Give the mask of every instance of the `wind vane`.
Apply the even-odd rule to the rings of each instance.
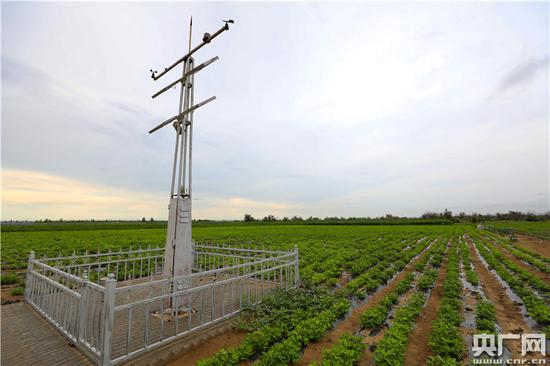
[[[177,66],[183,63],[182,76],[156,93],[151,98],[155,98],[174,86],[181,85],[178,110],[176,114],[150,130],[149,134],[157,131],[167,125],[172,124],[176,133],[175,151],[173,159],[172,176],[165,253],[164,276],[173,278],[191,274],[193,261],[193,248],[191,231],[192,215],[192,153],[193,131],[193,114],[197,109],[214,100],[215,95],[194,105],[194,77],[196,73],[218,60],[217,56],[195,66],[194,53],[229,29],[229,24],[233,24],[234,20],[224,20],[224,25],[213,34],[205,33],[200,44],[191,49],[192,23],[191,16],[189,35],[188,53],[161,72],[151,70],[151,76],[155,81],[159,79]],[[189,285],[182,280],[179,284],[176,280],[174,291],[183,290]]]

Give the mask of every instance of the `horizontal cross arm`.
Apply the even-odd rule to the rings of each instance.
[[[170,84],[153,95],[152,98],[154,98],[158,96],[171,88],[177,84],[184,81],[186,78],[195,73],[201,70],[207,66],[218,60],[220,58],[217,56],[201,64],[189,71],[185,73],[182,77],[175,81],[171,83]]]
[[[213,34],[208,36],[208,37],[203,39],[203,42],[190,51],[171,65],[165,69],[157,75],[153,74],[152,77],[155,81],[157,80],[183,61],[187,60],[191,55],[197,51],[205,45],[211,42],[215,38],[226,30],[230,30],[227,23],[218,30],[218,31]]]
[[[216,96],[213,96],[191,107],[179,114],[174,116],[163,122],[151,130],[150,129],[149,134],[153,133],[154,132],[167,125],[173,121],[182,119],[184,116],[192,112],[202,106],[216,99]]]

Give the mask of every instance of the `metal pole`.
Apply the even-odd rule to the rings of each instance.
[[[181,189],[182,179],[183,171],[182,173],[183,163],[183,157],[184,141],[186,138],[186,130],[184,121],[178,121],[179,127],[180,125],[182,137],[180,143],[180,149],[179,153],[180,155],[179,159],[178,172],[178,177],[177,196],[181,195]],[[185,109],[187,96],[187,77],[182,82],[180,93],[180,100],[179,109],[178,113],[180,113]],[[189,63],[187,60],[184,64],[183,74],[185,74]]]
[[[111,351],[113,330],[115,297],[116,283],[117,282],[113,273],[109,273],[107,278],[105,281],[104,297],[103,312],[103,322],[101,331],[102,333],[102,346],[100,360],[102,366],[107,366],[111,364]]]
[[[181,130],[179,122],[175,125],[176,131],[176,140],[175,147],[173,164],[172,177],[171,183],[170,198],[171,199],[174,195],[175,178],[176,174],[178,150],[179,144],[180,132]]]
[[[296,245],[294,246],[295,260],[295,283],[296,287],[299,287],[300,285],[299,265],[299,257],[298,246]]]
[[[188,49],[188,53],[191,52],[191,48],[192,32],[192,15],[190,18],[189,34]]]
[[[31,272],[33,269],[33,262],[35,259],[35,255],[34,251],[31,251],[29,257],[27,269],[26,281],[25,290],[25,299],[28,303],[31,299],[30,300],[31,289],[32,291],[31,284]]]
[[[84,282],[81,289],[80,294],[81,294],[78,312],[78,327],[77,340],[82,342],[85,341],[85,327],[87,319],[86,313],[88,298],[88,272],[84,270],[83,276]]]
[[[183,150],[183,156],[180,152],[180,164],[182,164],[182,170],[181,168],[182,175],[181,180],[183,185],[177,189],[181,190],[177,195],[185,195],[186,177],[187,153],[188,128],[187,123],[188,116],[183,116],[183,120],[181,122],[183,130],[183,137],[182,141],[181,146]],[[184,78],[182,85],[182,90],[184,90],[184,102],[183,110],[179,111],[181,112],[190,108],[190,89],[192,86],[189,81],[190,75]],[[188,74],[189,71],[193,69],[194,61],[191,56],[185,63],[184,71],[184,75]],[[189,36],[189,46],[188,50],[191,51],[192,25],[192,16],[190,21]]]
[[[184,140],[183,149],[184,147],[183,156],[183,175],[182,179],[183,185],[183,194],[185,194],[185,188],[189,188],[187,185],[188,173],[187,175],[188,163],[188,151],[190,148],[189,138],[190,130],[189,118],[191,113],[185,117],[183,122],[184,126]],[[190,77],[186,78],[185,105],[185,110],[189,109],[190,105],[191,95],[193,87],[192,83],[190,81]],[[192,68],[194,64],[194,59],[190,58],[188,61],[188,69]]]
[[[192,155],[193,133],[193,111],[189,115],[190,126],[189,127],[189,180],[188,185],[189,197],[192,198]],[[194,105],[194,75],[192,75],[190,79],[191,84],[190,97],[190,105]],[[191,61],[192,65],[194,66],[194,61],[192,58]],[[191,206],[191,213],[192,211],[192,204]]]
[[[155,98],[165,92],[179,83],[181,83],[183,79],[202,70],[203,69],[219,59],[219,58],[220,57],[216,56],[206,61],[194,68],[190,70],[181,77],[168,85],[153,95],[152,98]]]

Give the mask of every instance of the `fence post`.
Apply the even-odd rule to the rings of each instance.
[[[31,281],[31,272],[33,269],[33,262],[35,259],[35,255],[34,251],[31,250],[29,257],[27,268],[27,272],[25,282],[25,300],[30,301],[30,295],[32,292],[31,286],[32,288]]]
[[[296,245],[294,246],[295,260],[295,281],[296,287],[299,287],[300,285],[299,265],[299,257],[298,246]]]
[[[103,322],[101,331],[102,333],[102,341],[101,358],[100,362],[101,366],[107,366],[111,364],[111,357],[112,337],[114,318],[115,292],[116,288],[116,282],[117,282],[113,273],[109,273],[107,278],[105,281],[104,300],[103,309]]]
[[[78,328],[77,341],[85,341],[86,339],[85,328],[87,320],[87,310],[89,297],[88,292],[89,285],[88,284],[89,281],[88,276],[88,271],[84,269],[83,276],[84,281],[80,292],[80,296],[81,294],[78,313]]]

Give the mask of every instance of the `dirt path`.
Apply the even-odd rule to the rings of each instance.
[[[491,244],[496,248],[508,259],[520,267],[537,277],[545,283],[550,285],[550,278],[548,274],[540,270],[533,266],[529,265],[525,263],[521,260],[508,251],[505,247],[491,240]]]
[[[475,311],[477,303],[483,295],[482,290],[479,286],[475,286],[466,280],[466,268],[463,260],[460,269],[460,276],[462,284],[462,298],[463,306],[461,310],[461,315],[463,320],[460,327],[460,333],[462,334],[466,347],[465,352],[463,355],[462,365],[466,366],[471,364],[471,354],[469,351],[469,345],[472,344],[473,336],[476,332]]]
[[[339,323],[320,340],[318,342],[310,344],[306,349],[301,359],[298,364],[304,366],[312,362],[320,362],[322,355],[322,350],[334,345],[344,333],[348,333],[353,334],[361,329],[361,316],[366,310],[375,306],[387,295],[395,289],[396,285],[406,277],[410,273],[414,270],[414,265],[424,257],[427,253],[427,249],[417,258],[408,263],[402,272],[398,275],[385,287],[372,295],[365,304],[353,309],[352,314]],[[433,241],[431,245],[436,244]]]
[[[478,294],[467,289],[463,289],[463,303],[462,316],[464,320],[460,328],[460,332],[465,340],[466,348],[462,364],[465,365],[471,365],[470,355],[468,351],[469,347],[468,347],[472,342],[473,336],[476,332],[475,327],[475,308],[477,304],[478,298]]]
[[[466,241],[472,257],[472,263],[479,277],[481,285],[486,296],[495,307],[497,323],[501,326],[502,333],[517,333],[530,332],[531,330],[523,318],[521,314],[519,306],[514,302],[510,298],[506,293],[505,289],[498,281],[495,275],[486,268],[480,259],[469,238]],[[512,357],[521,358],[521,347],[520,342],[508,342],[506,345],[512,353]]]
[[[528,236],[519,234],[516,235],[518,241],[514,243],[514,244],[524,248],[528,249],[541,255],[547,258],[550,258],[550,241]]]
[[[404,364],[408,366],[423,366],[427,365],[427,359],[432,354],[428,342],[432,329],[432,324],[436,318],[440,305],[440,301],[443,296],[443,292],[442,283],[445,278],[448,261],[448,252],[443,259],[435,285],[425,306],[417,319],[415,327],[408,338],[407,348],[404,357]]]

